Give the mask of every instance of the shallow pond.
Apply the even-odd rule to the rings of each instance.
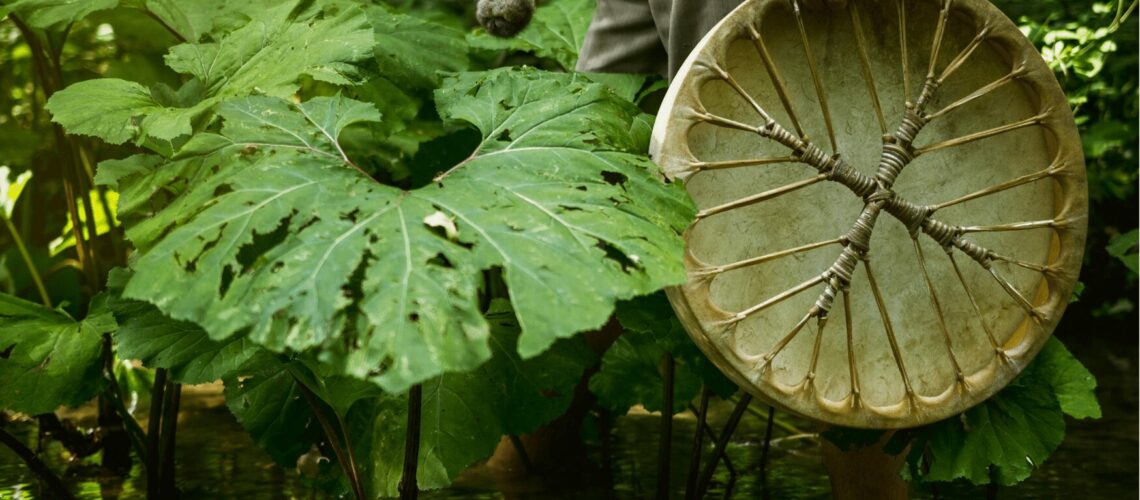
[[[1063,340],[1097,377],[1104,418],[1097,421],[1070,421],[1067,438],[1056,453],[1026,483],[997,492],[1002,498],[1136,498],[1138,477],[1137,364],[1136,331],[1111,334],[1060,332]],[[246,435],[221,404],[217,391],[187,391],[179,421],[178,482],[185,498],[234,499],[250,500],[328,498],[303,484],[295,472],[277,467]],[[639,498],[651,496],[655,486],[658,418],[636,413],[616,419],[608,464],[611,482],[592,480],[572,482],[576,486],[542,489],[530,484],[505,484],[499,479],[467,474],[459,487],[422,495],[431,499],[530,498]],[[734,479],[723,465],[717,469],[709,498],[821,499],[830,497],[830,486],[812,439],[782,439],[772,448],[766,481],[758,472],[765,426],[757,415],[766,413],[761,405],[754,405],[757,414],[746,414],[726,453],[737,473]],[[138,465],[128,478],[104,477],[93,467],[68,467],[66,479],[73,484],[80,499],[131,499],[144,497],[145,483]],[[7,449],[0,446],[0,500],[45,498],[30,471]],[[674,421],[673,477],[678,493],[682,492],[695,419],[683,414]],[[966,484],[943,486],[938,498],[985,498],[985,489]],[[722,402],[714,407],[711,424],[717,429],[731,410],[731,403]],[[45,454],[56,470],[66,469],[56,443]],[[18,425],[8,428],[32,443],[34,426]],[[932,498],[931,491],[915,489],[913,498]],[[811,429],[810,423],[788,420],[802,429]],[[787,432],[777,429],[775,437],[788,436]],[[601,462],[600,449],[591,452]],[[513,493],[495,493],[494,487]]]

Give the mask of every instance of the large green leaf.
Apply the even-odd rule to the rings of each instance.
[[[75,406],[92,398],[103,387],[101,350],[102,334],[115,329],[114,319],[107,313],[96,314],[82,321],[76,321],[60,310],[54,310],[8,295],[0,294],[0,381],[4,381],[0,394],[0,408],[30,414],[51,412],[61,405]]]
[[[350,84],[358,79],[352,63],[369,57],[373,42],[367,18],[360,9],[326,1],[304,4],[294,1],[274,2],[255,12],[252,19],[234,31],[220,35],[216,42],[186,43],[171,48],[165,62],[174,70],[195,77],[177,93],[158,87],[149,89],[135,82],[109,78],[79,82],[55,94],[44,107],[53,114],[53,119],[73,134],[92,135],[114,145],[133,139],[140,143],[147,138],[169,141],[193,132],[193,121],[226,97],[262,94],[285,97],[292,95],[298,88],[298,79],[303,75],[338,84]]]
[[[936,425],[928,434],[929,470],[921,475],[923,481],[949,481],[963,477],[976,485],[993,482],[1004,485],[1016,484],[1030,475],[1056,448],[1064,437],[1065,422],[1056,401],[1045,386],[1032,386],[1012,385],[999,394],[968,411],[958,419],[952,419]]]
[[[13,0],[0,7],[0,17],[10,13],[20,15],[26,23],[34,28],[55,29],[82,19],[93,12],[114,8],[119,4],[119,0]]]
[[[919,433],[909,458],[911,476],[926,481],[950,481],[963,478],[975,484],[997,483],[1003,485],[1013,485],[1025,479],[1059,446],[1065,435],[1065,412],[1080,418],[1100,415],[1093,391],[1095,382],[1084,368],[1056,339],[1051,339],[1042,352],[1022,374],[998,394],[960,416],[932,425]]]
[[[468,373],[442,375],[423,384],[421,443],[417,479],[421,489],[434,489],[448,486],[461,471],[476,461],[491,455],[502,435],[528,433],[564,413],[571,402],[573,390],[585,368],[596,359],[581,339],[564,340],[540,356],[527,360],[518,357],[515,346],[519,331],[508,311],[496,307],[491,316],[494,357],[478,369]],[[356,405],[349,414],[349,425],[353,433],[368,488],[374,495],[395,496],[402,471],[407,405],[406,397],[386,396]]]
[[[167,369],[171,378],[178,383],[197,384],[211,382],[233,375],[244,364],[260,351],[258,345],[240,335],[221,342],[211,340],[201,328],[192,323],[170,319],[149,303],[125,299],[112,295],[109,301],[109,307],[114,313],[119,327],[114,333],[118,356],[123,359],[139,359],[146,367]],[[121,293],[121,288],[129,278],[129,274],[119,269],[112,271],[107,290],[113,294]]]
[[[513,38],[500,38],[481,32],[471,35],[468,41],[475,47],[494,50],[515,50],[533,52],[538,56],[555,60],[566,70],[572,70],[576,67],[580,49],[585,39],[596,5],[596,0],[554,0],[536,9],[531,23]]]
[[[411,88],[433,88],[439,85],[442,78],[441,72],[455,72],[467,69],[469,64],[467,44],[463,33],[453,28],[411,15],[395,13],[389,8],[376,5],[369,8],[368,13],[375,35],[375,55],[381,76]]]
[[[1080,419],[1101,417],[1101,410],[1095,394],[1097,382],[1094,376],[1068,350],[1061,341],[1051,337],[1027,369],[1028,374],[1023,376],[1045,381],[1050,387],[1063,412],[1072,417]]]
[[[341,97],[320,98],[298,105],[270,97],[252,97],[225,102],[217,111],[225,122],[220,134],[196,134],[171,162],[142,156],[110,164],[100,178],[117,183],[123,192],[119,211],[140,254],[124,296],[154,303],[168,316],[200,324],[215,341],[246,331],[252,340],[275,351],[321,348],[322,360],[346,374],[373,380],[394,393],[447,371],[469,370],[489,358],[486,324],[476,300],[484,269],[502,267],[523,332],[517,349],[526,358],[540,353],[556,340],[604,324],[617,301],[684,281],[681,234],[693,214],[691,203],[680,187],[661,184],[649,160],[630,151],[638,146],[629,132],[638,110],[603,86],[572,75],[521,69],[454,76],[436,96],[442,117],[473,123],[484,135],[479,150],[444,179],[415,191],[402,191],[376,183],[353,169],[336,140],[348,124],[379,119],[371,106]]]

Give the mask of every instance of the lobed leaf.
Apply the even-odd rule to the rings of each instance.
[[[369,57],[373,42],[367,18],[359,8],[331,2],[315,2],[310,6],[294,0],[273,4],[260,12],[247,24],[227,34],[216,42],[182,44],[172,48],[166,58],[167,64],[176,71],[194,76],[204,83],[209,96],[247,95],[252,92],[281,97],[290,96],[297,88],[296,80],[303,75],[338,84],[347,84],[355,78],[346,64]]]
[[[320,80],[343,85],[355,83],[359,78],[351,63],[368,58],[373,44],[372,33],[365,14],[359,8],[329,1],[307,2],[293,1],[268,3],[261,9],[250,9],[252,18],[233,31],[219,35],[216,42],[186,43],[172,47],[165,61],[174,70],[194,77],[176,94],[159,86],[149,89],[137,83],[111,78],[96,79],[76,83],[54,94],[45,107],[69,133],[95,136],[113,145],[133,140],[141,144],[148,138],[167,141],[193,133],[193,121],[229,97],[256,94],[289,97],[298,89],[298,81],[304,74]]]
[[[216,341],[242,335],[276,352],[318,350],[322,360],[344,374],[370,379],[393,393],[445,372],[470,370],[490,357],[487,323],[479,311],[478,294],[483,270],[501,266],[523,332],[517,347],[523,357],[535,356],[557,340],[604,324],[617,301],[684,281],[680,236],[694,210],[681,188],[661,184],[650,161],[635,153],[638,143],[629,133],[638,110],[603,86],[575,76],[524,69],[452,76],[437,96],[441,117],[473,123],[484,135],[478,151],[442,181],[409,192],[377,184],[353,168],[337,139],[347,125],[380,119],[369,105],[341,97],[321,97],[299,105],[268,96],[229,100],[217,109],[225,124],[219,133],[196,134],[170,162],[144,156],[113,163],[99,175],[122,188],[120,215],[140,253],[123,296],[151,302],[170,317],[199,324]]]
[[[102,334],[115,329],[115,323],[109,313],[94,314],[83,321],[76,321],[60,310],[54,310],[5,294],[0,294],[0,378],[3,382],[3,388],[0,392],[0,408],[34,415],[53,411],[61,405],[76,406],[94,397],[103,388],[102,365]]]

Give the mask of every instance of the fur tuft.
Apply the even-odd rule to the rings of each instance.
[[[478,21],[490,34],[500,37],[510,37],[516,34],[528,25],[533,15],[535,8],[535,0],[477,0],[476,15]]]

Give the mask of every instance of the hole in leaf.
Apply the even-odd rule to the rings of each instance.
[[[584,192],[588,190],[587,186],[583,185],[581,185],[574,188],[576,189]]]
[[[565,212],[583,211],[582,207],[561,204],[559,207],[561,209]]]
[[[511,142],[512,140],[509,129],[504,129],[501,134],[497,137],[497,140],[507,142]]]
[[[622,173],[609,171],[602,171],[602,177],[605,182],[611,185],[623,184],[628,181],[628,177]]]
[[[386,355],[376,368],[368,372],[368,376],[371,377],[380,376],[391,368],[394,364],[394,359],[390,355]]]
[[[621,267],[623,271],[628,273],[635,269],[640,268],[639,263],[629,257],[619,249],[607,242],[599,240],[596,246],[604,251],[607,258],[617,262]]]
[[[413,313],[409,314],[408,319],[412,322],[418,322],[420,318],[418,314],[413,312]]]
[[[310,227],[318,222],[318,218],[314,217],[306,221],[296,229],[295,233],[300,233],[309,227]]]
[[[255,232],[253,240],[239,249],[237,256],[237,260],[241,270],[241,274],[244,275],[253,271],[258,267],[259,262],[268,251],[280,244],[285,240],[289,233],[289,227],[290,217],[281,220],[276,228],[267,233],[261,234]]]
[[[9,359],[16,345],[17,344],[12,344],[2,351],[0,351],[0,359]]]
[[[365,274],[371,257],[371,253],[366,251],[358,263],[346,284],[341,287],[342,292],[346,298],[353,302],[360,300],[364,296],[362,285],[365,278]]]
[[[234,277],[234,273],[230,265],[226,265],[223,269],[221,280],[219,288],[219,297],[224,297],[232,283]]]
[[[213,197],[217,198],[233,192],[232,187],[227,184],[223,184],[216,187],[213,193]]]
[[[437,253],[436,255],[426,261],[427,264],[441,267],[451,269],[455,267],[448,258],[442,253]]]

